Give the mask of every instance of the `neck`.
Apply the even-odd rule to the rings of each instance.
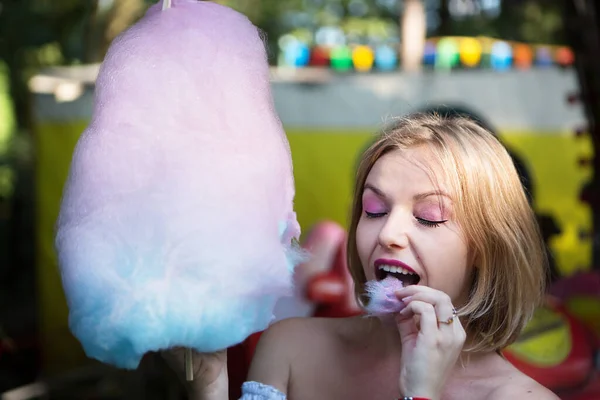
[[[368,316],[370,317],[363,317],[366,323],[367,329],[365,332],[371,339],[375,337],[377,341],[390,350],[397,350],[400,352],[402,347],[402,343],[396,322],[393,316],[374,317]]]

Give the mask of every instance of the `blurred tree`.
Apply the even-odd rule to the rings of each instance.
[[[564,6],[562,1],[545,1],[543,2],[530,0],[525,2],[520,8],[520,34],[524,41],[539,43],[555,43],[559,42],[564,43],[562,14]]]
[[[111,43],[116,37],[139,19],[147,9],[147,5],[144,0],[118,0],[104,1],[102,7],[97,0],[89,0],[88,16],[86,25],[85,56],[84,61],[88,63],[97,63],[102,61]]]
[[[314,1],[298,0],[213,0],[216,2],[230,7],[244,14],[256,25],[262,30],[265,38],[268,45],[270,61],[274,62],[276,58],[277,48],[277,41],[279,37],[295,27],[294,24],[289,24],[291,13],[305,21],[305,25],[310,25],[315,22],[319,10],[313,6]]]
[[[142,0],[20,0],[0,0],[0,58],[8,67],[11,94],[14,102],[17,124],[21,129],[29,127],[27,80],[40,68],[56,65],[69,65],[101,61],[111,41],[121,32],[141,16],[147,4]]]
[[[447,34],[470,36],[481,35],[531,43],[558,44],[565,44],[563,31],[562,10],[565,0],[440,0],[440,6],[438,10],[440,17],[439,29],[433,34],[438,35],[449,35]]]
[[[30,0],[10,1],[2,0],[0,4],[0,59],[7,65],[11,93],[15,107],[17,126],[22,127],[28,126],[28,112],[27,101],[28,95],[26,83],[33,71],[41,67],[62,63],[72,54],[71,39],[75,31],[82,26],[82,21],[85,14],[85,2],[74,0],[53,1],[45,0]]]

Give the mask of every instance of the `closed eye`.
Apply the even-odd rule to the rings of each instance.
[[[418,222],[419,223],[425,226],[430,227],[438,227],[442,224],[446,222],[447,222],[447,220],[433,221],[417,217],[415,217]]]
[[[365,214],[367,218],[376,218],[385,216],[386,214],[385,212],[377,213],[373,213],[365,211]]]

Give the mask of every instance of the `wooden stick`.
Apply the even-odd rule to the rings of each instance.
[[[185,360],[185,364],[186,380],[189,381],[194,381],[193,370],[192,349],[186,349],[185,352],[184,356]]]
[[[188,381],[193,381],[194,377],[193,374],[193,370],[192,349],[185,349],[184,356],[184,360],[186,379]],[[163,11],[170,8],[172,4],[172,0],[163,0],[162,7]]]

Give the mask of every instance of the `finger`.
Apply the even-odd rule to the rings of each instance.
[[[406,305],[414,301],[419,301],[431,304],[434,308],[437,316],[437,320],[441,329],[452,328],[452,325],[456,322],[454,317],[455,315],[455,310],[449,296],[443,292],[434,289],[430,290],[419,291],[409,296],[401,298]]]
[[[419,293],[428,293],[433,295],[438,294],[445,294],[445,293],[437,289],[432,288],[427,286],[411,285],[398,290],[395,293],[395,294],[399,300],[405,297],[413,296]]]
[[[398,326],[406,333],[408,332],[408,327],[405,318],[411,315],[420,317],[420,333],[434,338],[438,328],[435,310],[432,304],[425,302],[416,300],[410,302],[400,313],[402,319]],[[410,321],[411,325],[414,321]]]

